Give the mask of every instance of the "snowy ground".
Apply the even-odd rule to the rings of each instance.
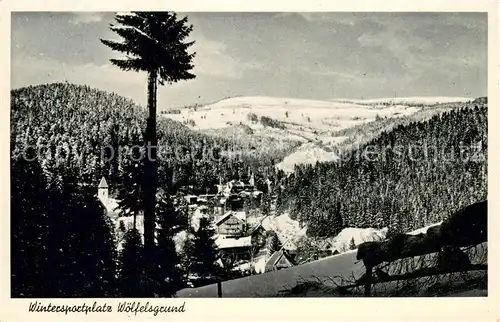
[[[331,280],[336,277],[341,276],[348,279],[345,283],[350,285],[352,280],[360,278],[365,272],[363,262],[356,260],[356,250],[350,250],[344,253],[328,257],[301,265],[285,269],[223,282],[222,287],[223,297],[235,298],[250,297],[275,297],[282,291],[288,290],[306,281],[319,282],[328,287]],[[217,297],[217,286],[214,284],[203,287],[179,290],[176,297],[191,297],[206,298]],[[484,287],[471,287],[470,289],[451,291],[447,294],[443,294],[439,296],[487,296],[487,289]],[[381,295],[398,287],[396,282],[377,284],[373,287],[373,291],[381,292]],[[478,275],[479,278],[485,278],[485,271],[475,271],[472,275]],[[314,294],[303,294],[298,296],[321,296],[313,293]],[[336,296],[331,294],[322,294],[322,296]],[[454,286],[460,286],[460,281],[456,281],[458,284]],[[479,246],[485,246],[486,242]]]
[[[286,269],[223,282],[222,286],[223,292],[223,297],[272,297],[277,295],[281,291],[292,287],[306,280],[324,280],[336,276],[343,276],[351,279],[360,277],[365,273],[362,261],[356,260],[356,256],[357,250],[348,250],[340,254],[327,257],[311,262]],[[377,230],[372,228],[365,229],[355,228],[345,228],[334,240],[337,246],[342,245],[349,245],[351,239],[354,238],[357,245],[365,241],[384,239],[388,229]],[[185,289],[178,292],[177,297],[217,297],[217,289],[216,285],[210,285],[199,288],[193,289]],[[274,229],[278,228],[284,231],[291,232],[297,229],[293,221],[286,215],[282,215],[266,222],[265,225]],[[430,227],[441,224],[437,223],[407,233],[410,234],[417,234],[425,231]],[[259,258],[261,264],[265,265],[263,259]]]
[[[282,162],[277,165],[278,169],[280,169],[286,172],[292,172],[296,164],[310,164],[315,165],[316,162],[327,162],[339,160],[339,156],[333,151],[328,151],[314,144],[310,143],[306,143],[300,147],[292,153],[285,157]]]
[[[415,230],[407,233],[405,234],[412,235],[417,235],[422,233],[425,234],[429,228],[440,225],[443,222],[437,222],[439,223],[435,223]]]
[[[306,279],[327,278],[333,274],[344,274],[349,277],[352,273],[359,278],[364,272],[362,261],[356,263],[356,251],[351,251],[338,255],[329,257],[305,264],[290,268],[223,282],[222,285],[223,297],[271,297],[275,296],[281,291],[289,288]],[[183,289],[177,293],[177,297],[217,297],[217,286],[214,284],[198,288],[190,289]]]

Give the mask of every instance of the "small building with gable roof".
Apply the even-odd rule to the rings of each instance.
[[[290,256],[283,248],[278,251],[274,252],[271,256],[266,262],[265,267],[265,272],[268,272],[282,269],[287,268],[294,266],[294,262],[292,256]]]
[[[224,215],[217,220],[216,219],[215,225],[217,228],[217,233],[220,235],[238,236],[242,236],[246,231],[246,213],[243,211],[229,211]]]

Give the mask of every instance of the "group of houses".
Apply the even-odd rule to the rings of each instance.
[[[212,194],[186,195],[184,197],[188,205],[188,214],[191,224],[196,230],[201,218],[208,218],[216,232],[215,244],[223,256],[231,258],[231,262],[237,263],[245,262],[251,264],[254,259],[259,256],[266,263],[259,269],[253,269],[259,273],[290,267],[294,265],[294,257],[297,247],[294,242],[279,234],[277,235],[281,245],[280,249],[271,254],[266,253],[266,238],[273,230],[269,222],[276,212],[276,196],[272,196],[267,215],[263,215],[262,206],[263,192],[257,189],[252,175],[248,182],[233,180],[224,184],[220,182],[217,186],[217,193]],[[120,221],[124,222],[127,229],[133,227],[132,218],[128,217],[120,217],[120,212],[117,201],[109,196],[109,187],[104,177],[100,180],[97,190],[97,196],[107,210],[108,215],[115,222],[116,230]],[[139,215],[136,219],[136,228],[143,234],[143,216]]]
[[[217,193],[212,195],[186,196],[192,210],[192,224],[196,227],[200,218],[207,218],[211,221],[216,232],[216,244],[223,257],[230,257],[233,263],[243,262],[252,263],[256,258],[265,257],[265,268],[253,270],[260,272],[269,271],[289,267],[294,265],[293,257],[297,247],[289,241],[284,239],[280,240],[282,247],[269,256],[265,249],[267,236],[273,230],[267,222],[276,214],[276,196],[271,196],[270,205],[263,205],[263,192],[255,188],[253,176],[252,174],[248,182],[233,180],[224,184],[219,183],[217,187]],[[262,207],[269,206],[268,215],[264,215]],[[211,204],[212,208],[208,208],[207,204]]]

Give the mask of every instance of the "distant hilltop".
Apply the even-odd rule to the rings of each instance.
[[[469,102],[474,98],[466,97],[428,97],[424,96],[422,97],[402,97],[386,98],[364,99],[331,99],[330,101],[334,102],[353,103],[351,104],[369,105],[380,104],[382,105],[387,104],[410,105],[433,105],[447,103],[458,103]]]

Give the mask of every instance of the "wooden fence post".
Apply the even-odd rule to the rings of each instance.
[[[218,298],[222,298],[222,283],[220,278],[218,278],[217,281],[217,288]]]
[[[366,267],[365,280],[365,287],[364,296],[369,297],[371,292],[372,275],[373,267],[369,266],[370,267]]]

